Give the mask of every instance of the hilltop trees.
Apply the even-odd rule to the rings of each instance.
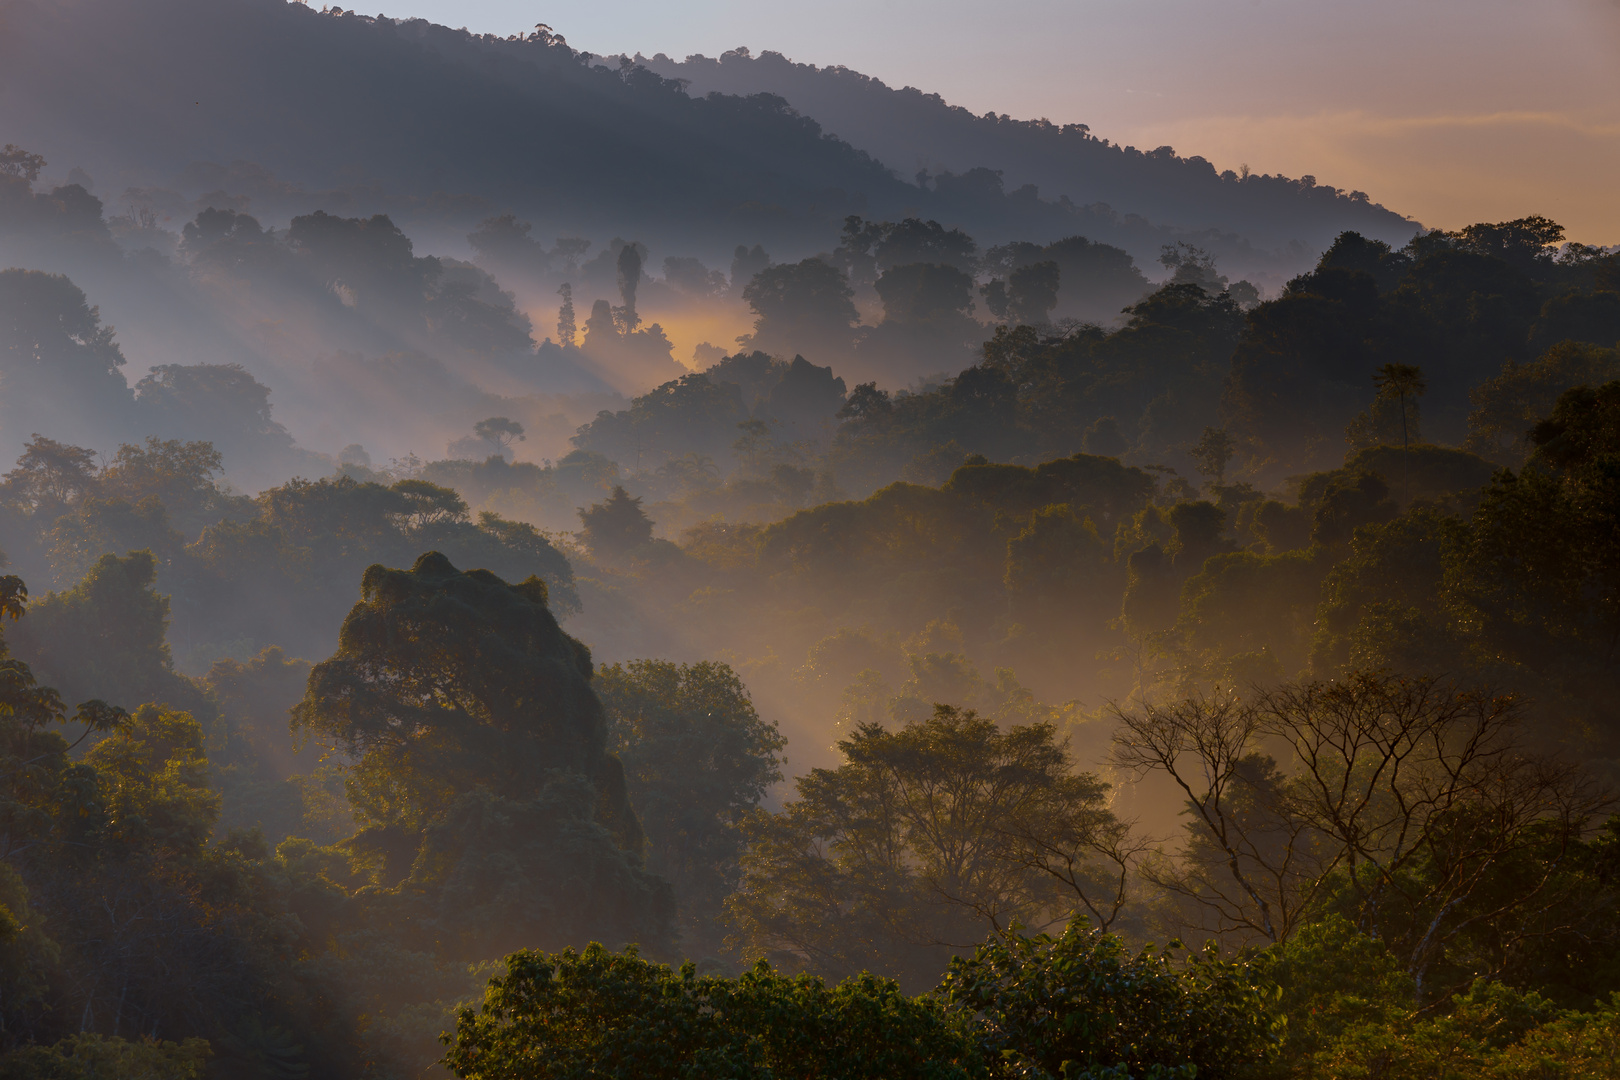
[[[1050,262],[1057,266],[1059,286],[1055,315],[1105,325],[1115,322],[1119,314],[1151,291],[1151,286],[1127,251],[1109,244],[1095,242],[1083,236],[1071,236],[1044,246],[1021,241],[988,249],[982,262],[982,273],[991,279],[991,291],[1000,282],[999,296],[1004,304],[1009,277],[1017,270],[1037,263]],[[993,307],[991,312],[1001,319],[1006,313]]]
[[[27,620],[13,633],[12,647],[71,698],[98,698],[126,702],[158,702],[181,708],[200,710],[205,707],[203,696],[190,681],[174,672],[167,637],[171,600],[155,591],[156,564],[150,552],[137,550],[124,557],[104,554],[75,587],[49,596],[33,605]]]
[[[338,469],[240,496],[223,479],[233,453],[335,468],[298,451],[271,418],[269,391],[236,362],[158,366],[84,439],[42,426],[0,485],[0,544],[34,587],[0,577],[1,665],[0,1040],[61,1041],[50,1063],[128,1058],[121,1035],[207,1036],[227,1071],[380,1075],[414,1054],[480,979],[469,967],[510,949],[640,941],[660,959],[685,951],[711,972],[767,955],[787,969],[843,974],[884,967],[920,990],[964,952],[955,1004],[918,1004],[871,978],[836,989],[759,972],[751,990],[610,958],[534,960],[516,991],[568,1009],[623,976],[708,1033],[725,1026],[699,997],[847,1017],[874,1008],[907,1031],[975,1030],[985,1072],[1237,1068],[1198,1040],[1217,1024],[1258,1061],[1257,1030],[1303,1045],[1322,1076],[1500,1017],[1591,1005],[1619,984],[1615,840],[1596,781],[1616,770],[1616,389],[1614,255],[1557,243],[1557,226],[1537,218],[1424,235],[1402,251],[1349,234],[1268,304],[1228,282],[1207,253],[1181,244],[1165,254],[1172,281],[1151,292],[1121,252],[1079,239],[992,249],[931,221],[851,222],[831,256],[773,267],[761,247],[740,250],[733,286],[755,310],[757,350],[697,349],[705,372],[678,371],[651,312],[677,302],[714,315],[737,301],[699,260],[672,256],[645,277],[646,248],[619,239],[582,267],[583,240],[543,250],[514,217],[479,229],[480,256],[528,266],[549,294],[564,263],[593,302],[585,348],[534,352],[514,300],[481,270],[417,254],[389,219],[302,215],[290,234],[218,208],[198,214],[171,255],[130,254],[150,282],[247,303],[266,337],[338,327],[356,353],[317,365],[372,407],[401,384],[467,391],[442,405],[456,461],[372,463],[360,431],[332,430]],[[0,279],[12,316],[5,373],[117,389],[116,343],[65,278]],[[617,364],[631,401],[601,409],[555,465],[508,461],[517,439],[545,450],[560,436],[549,398],[482,393],[468,371],[525,385],[570,365]],[[1155,959],[1075,924],[1061,939],[1021,936],[1077,914],[1140,939],[1193,931],[1253,950],[1238,967]],[[1116,721],[1115,763],[1168,788],[1110,788],[1091,773]],[[1080,324],[1070,269],[1098,297],[1138,292]],[[540,968],[580,977],[581,997],[547,998]],[[802,772],[777,813],[765,810],[786,773],[786,731]],[[937,194],[994,181],[983,173],[919,181]],[[37,165],[8,151],[7,200]],[[1163,1059],[1119,1043],[1137,1018]],[[1599,1039],[1607,1021],[1564,1018],[1558,1031]],[[579,506],[579,549],[547,538]],[[585,640],[615,657],[677,656],[594,668]],[[1182,802],[1180,841],[1147,852]],[[95,202],[81,189],[57,200],[75,216]],[[847,393],[845,361],[874,373]],[[728,1027],[724,1046],[766,1052]],[[976,297],[1008,325],[976,322]]]
[[[924,323],[941,321],[967,312],[972,306],[972,277],[953,267],[922,263],[897,266],[885,271],[876,281],[875,288],[884,305],[885,320],[900,323]]]
[[[514,442],[522,441],[526,438],[522,424],[507,417],[487,417],[473,425],[474,439],[482,442],[497,455],[504,457],[508,455]]]

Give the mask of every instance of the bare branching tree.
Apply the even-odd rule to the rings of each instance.
[[[1433,678],[1408,679],[1359,672],[1342,681],[1283,686],[1258,702],[1262,732],[1287,743],[1295,759],[1287,813],[1321,837],[1333,855],[1324,868],[1345,882],[1360,926],[1406,948],[1406,965],[1423,990],[1423,980],[1447,942],[1484,924],[1497,929],[1499,960],[1528,934],[1548,932],[1540,917],[1563,903],[1557,887],[1570,846],[1613,801],[1577,764],[1536,751],[1525,730],[1523,702],[1511,696],[1461,690]],[[1485,887],[1508,862],[1536,867],[1480,904]]]
[[[1402,954],[1421,995],[1428,996],[1427,977],[1449,945],[1465,937],[1489,939],[1496,971],[1529,938],[1560,932],[1572,879],[1565,864],[1574,843],[1615,801],[1589,779],[1578,764],[1541,753],[1530,743],[1522,704],[1515,698],[1457,688],[1440,680],[1358,672],[1341,681],[1291,684],[1246,700],[1230,692],[1119,713],[1114,762],[1138,774],[1162,771],[1184,790],[1191,820],[1184,849],[1146,861],[1143,876],[1194,912],[1201,929],[1253,940],[1284,941],[1307,915],[1331,902]],[[1263,749],[1286,751],[1281,767]]]
[[[1012,809],[998,829],[1005,843],[999,856],[1008,865],[1043,876],[1057,886],[1058,912],[1067,906],[1087,912],[1096,928],[1109,929],[1127,902],[1132,869],[1151,842],[1135,833],[1130,823],[1117,819],[1101,800],[1107,787],[1084,775],[1070,780],[1078,791],[1049,790]]]
[[[1201,931],[1273,943],[1287,938],[1317,892],[1321,856],[1310,830],[1283,812],[1274,775],[1256,749],[1261,720],[1260,711],[1231,692],[1218,692],[1162,706],[1147,705],[1136,711],[1115,711],[1120,724],[1115,743],[1114,764],[1138,775],[1162,771],[1185,793],[1192,822],[1187,850],[1179,860],[1161,856],[1143,863],[1144,879],[1187,903]]]

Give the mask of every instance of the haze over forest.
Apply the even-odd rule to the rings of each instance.
[[[568,46],[565,25],[504,37],[281,0],[0,0],[0,1078],[748,1076],[1181,1077],[1612,1076],[1620,1019],[1620,715],[1620,252],[1538,213],[1440,231],[1322,176],[1239,172],[1075,124],[970,112],[928,91],[741,48],[716,57],[596,56]]]

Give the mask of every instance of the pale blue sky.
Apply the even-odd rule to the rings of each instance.
[[[577,47],[594,52],[713,56],[738,46],[779,51],[800,62],[847,65],[896,85],[914,85],[975,110],[1086,123],[1100,136],[1147,146],[1167,143],[1230,168],[1245,161],[1258,170],[1316,174],[1322,181],[1364,190],[1395,208],[1441,225],[1534,212],[1553,214],[1594,242],[1620,242],[1620,214],[1609,179],[1620,169],[1620,3],[1615,0],[1104,0],[827,0],[814,4],[699,0],[683,3],[636,0],[552,8],[514,0],[372,0],[390,5],[385,12],[506,35],[545,21]]]

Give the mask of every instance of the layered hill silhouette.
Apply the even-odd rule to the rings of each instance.
[[[192,195],[210,187],[252,199],[254,212],[391,210],[409,216],[472,219],[506,208],[576,225],[644,229],[656,222],[777,237],[815,229],[831,214],[898,211],[916,193],[879,164],[769,98],[696,100],[648,71],[613,69],[546,37],[518,41],[476,36],[426,23],[324,13],[281,0],[76,0],[42,3],[19,0],[0,6],[0,121],[6,139],[45,154],[54,165],[83,167],[115,205],[121,187],[174,187]]]
[[[546,229],[626,233],[717,254],[745,241],[810,252],[829,245],[845,215],[930,217],[967,230],[985,245],[1015,238],[1042,242],[1077,234],[1123,246],[1144,262],[1169,239],[1191,238],[1220,253],[1230,269],[1305,261],[1343,228],[1403,240],[1413,225],[1363,198],[1299,180],[1219,175],[1203,159],[1122,149],[1079,128],[974,116],[912,89],[896,91],[847,69],[798,66],[775,54],[673,62],[594,57],[545,32],[509,39],[277,0],[8,0],[0,5],[0,127],[6,140],[45,154],[55,172],[77,167],[108,205],[192,206],[199,197],[276,220],[318,208],[349,215],[386,211],[424,236],[458,237],[483,216],[512,210]],[[919,177],[906,167],[920,158],[950,166]]]
[[[882,81],[845,67],[796,63],[777,52],[739,48],[712,59],[697,54],[680,63],[660,54],[650,59],[637,55],[633,60],[666,77],[683,81],[691,94],[776,94],[849,143],[926,184],[929,171],[961,174],[978,167],[998,170],[1007,189],[1034,186],[1044,198],[1063,198],[1083,207],[1103,203],[1121,215],[1136,214],[1162,226],[1236,233],[1265,248],[1280,248],[1296,241],[1318,250],[1347,228],[1393,242],[1407,240],[1415,229],[1412,222],[1370,200],[1366,193],[1341,190],[1309,178],[1219,172],[1202,156],[1181,157],[1169,146],[1143,150],[1113,142],[1083,124],[1058,125],[1044,119],[1020,120],[992,112],[980,116],[915,87],[891,88]]]

